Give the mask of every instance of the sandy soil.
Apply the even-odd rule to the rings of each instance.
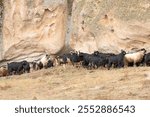
[[[65,70],[61,65],[60,67],[43,70],[35,71],[31,73],[27,74],[13,76],[1,77],[0,80],[0,99],[43,99],[41,100],[50,99],[64,99],[62,100],[71,99],[92,99],[96,100],[113,99],[150,99],[150,67],[142,67],[117,69],[105,70],[107,69],[87,70],[83,68],[75,68],[71,66],[67,66]]]

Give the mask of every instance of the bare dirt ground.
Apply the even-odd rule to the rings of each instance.
[[[43,99],[64,99],[62,100],[71,99],[97,99],[95,100],[104,99],[150,99],[150,67],[137,67],[118,69],[113,69],[109,70],[103,69],[91,70],[87,70],[83,68],[75,68],[71,66],[67,66],[66,69],[65,69],[60,66],[60,67],[43,70],[35,71],[31,73],[15,76],[0,77],[0,99]]]

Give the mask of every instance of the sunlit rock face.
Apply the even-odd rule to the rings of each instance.
[[[0,20],[1,24],[0,39],[0,60],[4,59],[7,60],[20,60],[25,59],[32,60],[36,59],[45,53],[54,54],[60,54],[67,50],[73,49],[85,52],[91,53],[96,50],[103,52],[109,52],[118,53],[122,49],[128,51],[133,48],[146,48],[149,52],[150,48],[150,0],[3,0],[2,10],[3,14]]]
[[[2,28],[3,24],[3,11],[4,7],[3,9],[3,4],[2,0],[0,0],[0,61],[2,58],[2,48],[3,50],[2,45],[2,38],[3,40],[2,36],[2,32],[3,26]]]
[[[71,35],[70,45],[74,48],[78,50],[88,52],[90,53],[94,51],[94,50],[98,50],[104,52],[116,52],[114,53],[120,52],[121,49],[125,49],[127,51],[133,48],[141,48],[145,47],[146,49],[150,50],[150,1],[148,0],[74,0],[72,15],[72,37]]]
[[[9,59],[22,58],[33,58],[40,55],[44,53],[49,53],[54,54],[60,51],[64,46],[66,29],[67,11],[67,1],[65,0],[4,0],[4,12],[3,33],[3,58],[9,60]]]

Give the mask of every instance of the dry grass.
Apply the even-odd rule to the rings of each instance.
[[[67,66],[66,70],[61,67],[59,67],[51,69],[36,71],[32,73],[28,74],[24,74],[19,76],[12,76],[4,77],[0,79],[0,99],[150,99],[150,68],[146,67],[131,68],[117,69],[108,70],[104,69],[92,70],[88,70],[81,68],[78,69],[71,66]]]
[[[9,85],[3,85],[5,86],[0,86],[0,90],[6,90],[12,87]]]

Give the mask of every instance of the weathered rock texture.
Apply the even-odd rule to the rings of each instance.
[[[0,0],[0,61],[2,58],[2,48],[3,50],[2,45],[2,33],[3,19],[3,4],[2,0]]]
[[[150,49],[150,0],[75,0],[74,3],[72,15],[72,21],[73,21],[72,25],[73,29],[72,31],[71,46],[74,48],[78,50],[89,52],[94,52],[92,51],[97,50],[105,52],[117,52],[121,50],[122,49],[129,50],[133,48],[140,48],[145,47],[146,49]]]
[[[62,52],[71,48],[85,52],[92,53],[95,49],[104,52],[113,52],[118,53],[121,49],[125,49],[127,51],[133,48],[142,48],[144,47],[148,50],[150,50],[150,0],[4,0],[3,4],[4,6],[3,31],[3,38],[0,38],[0,42],[1,46],[0,49],[0,59],[13,60],[24,58],[35,58],[46,52],[52,54],[62,53]]]
[[[22,58],[26,58],[35,57],[40,55],[43,53],[49,53],[54,54],[59,52],[64,47],[66,30],[67,10],[67,1],[65,0],[4,0],[4,12],[3,33],[3,58],[8,60],[17,58],[21,59]]]

